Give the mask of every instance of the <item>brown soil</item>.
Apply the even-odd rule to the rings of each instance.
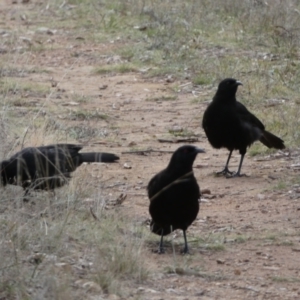
[[[171,242],[167,244],[167,251],[163,256],[152,253],[159,243],[146,243],[143,250],[152,275],[141,285],[132,286],[132,295],[139,295],[140,299],[299,299],[300,293],[299,283],[300,259],[299,215],[300,211],[298,187],[291,184],[297,173],[291,165],[297,163],[297,153],[285,151],[257,159],[246,156],[242,170],[248,177],[229,179],[214,176],[214,171],[220,170],[224,165],[228,154],[226,150],[214,150],[209,144],[201,127],[202,115],[208,102],[192,100],[210,100],[216,88],[198,90],[196,99],[192,92],[194,88],[189,82],[157,78],[147,79],[140,73],[100,75],[92,75],[93,68],[107,63],[107,58],[100,58],[103,50],[107,51],[111,45],[89,45],[72,40],[68,41],[62,36],[54,35],[54,42],[58,49],[35,52],[26,63],[20,62],[22,67],[41,68],[52,72],[39,74],[29,73],[18,81],[44,84],[51,87],[51,95],[44,98],[27,95],[25,101],[33,103],[38,107],[44,105],[46,115],[67,126],[75,124],[109,132],[108,136],[88,138],[83,138],[77,141],[85,144],[87,149],[110,151],[121,155],[120,164],[108,169],[106,176],[112,185],[117,182],[126,183],[121,186],[112,187],[110,192],[117,195],[121,192],[126,192],[128,196],[121,208],[135,220],[144,223],[149,219],[146,186],[151,177],[166,166],[171,154],[155,152],[140,154],[121,154],[125,151],[138,150],[174,150],[184,143],[158,142],[159,138],[168,139],[176,138],[168,133],[170,129],[182,128],[191,132],[199,140],[193,144],[205,149],[206,153],[198,156],[195,163],[195,175],[202,189],[211,192],[203,195],[200,212],[197,219],[189,229],[188,234],[192,254],[188,257],[182,257],[179,253],[183,243],[182,232],[175,232],[168,241],[175,240],[174,256]],[[82,111],[97,112],[106,115],[108,119],[72,120],[68,117],[72,111]],[[205,247],[205,241],[210,239],[210,234],[215,237],[226,247],[222,249]],[[236,152],[231,161],[230,169],[236,170],[239,162],[239,156]],[[199,247],[193,241],[200,238],[204,240],[203,246]],[[77,101],[74,95],[83,95],[88,101]],[[171,271],[166,273],[166,266],[171,267]],[[176,96],[175,99],[167,100],[169,96]],[[124,168],[125,162],[131,169]],[[286,184],[279,190],[281,183]]]

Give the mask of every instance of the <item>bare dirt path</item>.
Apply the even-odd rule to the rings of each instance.
[[[178,254],[182,241],[182,232],[178,232],[173,236],[180,245],[175,247],[175,257],[170,243],[166,254],[161,256],[151,252],[158,246],[152,242],[144,249],[153,277],[143,286],[136,289],[143,299],[258,299],[297,299],[299,295],[298,283],[299,269],[299,201],[294,191],[280,190],[280,184],[284,181],[288,186],[295,173],[290,167],[294,159],[281,154],[256,160],[250,157],[246,158],[243,171],[249,176],[235,179],[227,179],[213,176],[213,172],[222,168],[227,156],[227,150],[215,151],[208,143],[200,126],[202,114],[207,104],[193,103],[194,95],[180,92],[176,99],[171,101],[160,100],[169,95],[176,86],[181,86],[182,82],[169,84],[162,80],[148,80],[137,74],[106,76],[93,76],[88,67],[75,67],[67,78],[60,81],[59,87],[66,90],[66,95],[71,91],[92,98],[89,102],[80,104],[80,109],[89,110],[98,110],[108,115],[110,120],[104,126],[112,126],[117,128],[111,141],[106,141],[106,146],[110,147],[116,152],[152,149],[157,150],[175,150],[180,144],[161,143],[156,140],[161,137],[172,138],[168,132],[172,128],[182,128],[187,129],[199,137],[198,146],[205,148],[207,152],[197,158],[195,172],[202,189],[209,189],[212,194],[204,195],[199,216],[189,231],[193,255],[189,257],[182,257]],[[153,153],[144,155],[123,154],[119,168],[114,174],[115,180],[127,183],[116,190],[116,194],[121,191],[128,193],[128,198],[124,203],[124,209],[132,219],[142,223],[148,219],[148,201],[145,188],[152,175],[166,166],[171,154]],[[231,169],[237,168],[240,156],[236,153],[232,160]],[[64,73],[54,70],[52,76],[56,79],[62,78]],[[204,241],[201,246],[192,240],[200,238]],[[132,169],[121,168],[126,162]],[[166,268],[170,268],[171,274],[166,274]],[[215,246],[205,247],[212,241]],[[98,89],[102,86],[108,86],[103,90]],[[95,141],[89,140],[90,146]]]

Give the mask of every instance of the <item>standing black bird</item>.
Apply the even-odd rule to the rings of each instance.
[[[1,174],[1,181],[4,186],[9,184],[22,186],[25,190],[25,196],[29,191],[31,189],[52,190],[58,187],[65,185],[69,180],[73,171],[84,162],[90,163],[93,162],[114,162],[120,158],[114,154],[97,152],[81,153],[78,152],[83,148],[79,145],[69,144],[57,144],[45,146],[25,148],[13,155],[10,159],[2,161],[0,164]]]
[[[186,230],[196,218],[199,210],[200,188],[194,176],[192,166],[197,154],[205,152],[204,150],[189,145],[185,145],[177,149],[173,154],[167,168],[160,172],[151,179],[148,185],[148,196],[150,200],[149,212],[152,218],[151,225],[151,231],[156,234],[160,235],[161,239],[158,252],[163,254],[163,236],[168,234],[177,229],[183,230],[185,245],[182,253],[188,253],[188,246],[186,236]]]
[[[232,78],[227,78],[220,82],[218,89],[212,101],[206,110],[203,117],[202,126],[211,145],[215,148],[219,149],[224,147],[230,151],[224,170],[217,173],[232,177],[241,176],[240,172],[245,154],[248,146],[258,140],[269,148],[283,149],[285,148],[284,141],[273,134],[265,130],[265,128],[261,121],[254,115],[248,111],[244,105],[237,101],[235,96],[239,85],[242,85],[242,83]],[[229,161],[233,150],[239,150],[241,157],[237,173],[230,172],[228,168]]]

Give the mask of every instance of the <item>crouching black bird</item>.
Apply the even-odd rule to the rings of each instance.
[[[188,253],[188,246],[186,236],[186,230],[196,218],[199,210],[200,188],[194,176],[192,166],[197,154],[205,152],[204,150],[189,145],[185,145],[177,149],[173,154],[167,168],[160,172],[151,179],[148,185],[148,196],[150,200],[149,212],[152,218],[151,225],[151,231],[156,234],[161,235],[158,253],[164,253],[163,242],[163,237],[176,229],[183,230],[185,246],[182,252]]]
[[[237,101],[235,96],[239,85],[242,85],[242,83],[232,78],[227,78],[220,82],[216,93],[213,100],[205,111],[202,122],[202,126],[210,143],[216,149],[225,148],[229,149],[229,155],[224,170],[216,174],[225,174],[228,177],[232,177],[241,176],[241,169],[246,150],[252,143],[258,140],[269,148],[283,149],[285,148],[284,141],[273,134],[265,130],[265,127],[257,117],[248,111],[246,107],[241,103]],[[237,173],[229,171],[228,166],[233,150],[239,150],[241,157]]]
[[[10,159],[2,161],[0,164],[1,174],[1,181],[4,186],[9,184],[22,186],[25,190],[25,196],[31,189],[44,190],[53,190],[66,184],[71,177],[71,172],[75,171],[78,166],[85,162],[89,163],[94,162],[114,162],[120,158],[114,154],[97,152],[79,153],[83,146],[72,144],[55,144],[51,145],[38,147],[28,147],[13,155]]]

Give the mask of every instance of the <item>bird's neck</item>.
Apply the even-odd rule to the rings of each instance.
[[[167,169],[173,176],[177,178],[187,175],[187,176],[193,173],[193,169],[192,166],[188,166],[185,164],[179,164],[173,165],[175,164],[170,164]]]
[[[213,102],[231,103],[235,103],[236,101],[235,95],[229,94],[228,95],[225,93],[217,93],[213,98]]]

